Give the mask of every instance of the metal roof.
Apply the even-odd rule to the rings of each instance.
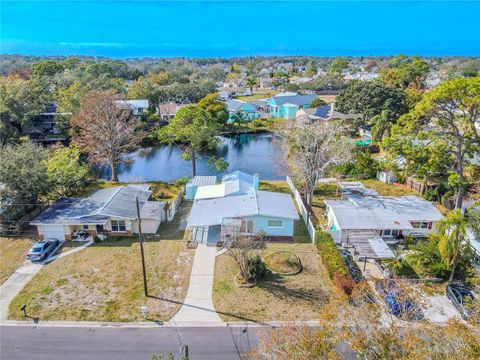
[[[200,186],[215,185],[217,180],[216,176],[196,176],[191,180],[190,180],[189,184],[196,186]]]
[[[373,259],[392,259],[396,257],[392,250],[389,247],[382,239],[376,231],[363,230],[357,230],[355,231],[350,231],[348,234],[348,243],[354,246],[356,252],[362,257]]]
[[[277,106],[288,104],[301,105],[308,104],[312,102],[313,100],[317,98],[317,95],[313,94],[301,95],[296,94],[298,95],[281,95],[279,96],[277,95],[272,98]]]

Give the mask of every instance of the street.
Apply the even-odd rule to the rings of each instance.
[[[51,327],[19,326],[0,326],[1,347],[0,358],[4,360],[19,359],[58,360],[103,359],[121,360],[146,359],[151,360],[153,355],[163,355],[163,359],[168,359],[168,354],[173,354],[177,360],[181,358],[183,344],[188,344],[189,355],[191,359],[239,359],[241,354],[249,351],[255,347],[257,343],[256,333],[260,328],[229,327],[181,328],[170,327],[146,328]]]

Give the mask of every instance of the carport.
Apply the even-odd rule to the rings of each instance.
[[[394,253],[376,231],[370,230],[356,230],[348,232],[347,244],[351,245],[354,249],[354,258],[357,254],[360,260],[361,258],[364,264],[363,268],[363,272],[365,275],[366,266],[368,259],[380,262],[387,259],[395,259],[396,257]]]

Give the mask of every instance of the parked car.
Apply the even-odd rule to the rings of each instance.
[[[27,255],[27,259],[34,261],[40,261],[45,259],[57,248],[59,244],[59,240],[55,239],[44,239],[46,240],[39,241],[32,246]]]
[[[461,317],[465,320],[469,320],[473,316],[477,316],[476,322],[480,324],[480,313],[478,309],[475,311],[473,303],[477,301],[475,295],[473,291],[467,287],[461,284],[448,284],[446,288],[446,294],[460,313]]]
[[[424,318],[423,310],[411,299],[407,296],[393,279],[385,279],[375,282],[375,290],[382,296],[384,301],[387,306],[390,313],[405,320],[418,321]]]

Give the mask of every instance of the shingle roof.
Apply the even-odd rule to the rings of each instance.
[[[234,100],[228,100],[227,102],[226,100],[226,105],[229,111],[233,111],[234,112],[239,110],[245,103],[244,101]]]
[[[59,200],[33,220],[30,224],[34,225],[45,224],[104,224],[111,217],[115,217],[129,219],[133,220],[137,218],[136,199],[138,197],[141,214],[143,208],[151,194],[148,184],[136,184],[134,185],[113,187],[96,191],[88,197],[84,198],[64,198]],[[144,211],[145,214],[155,210],[159,210],[161,216],[161,209],[163,209],[164,203],[156,202],[158,205],[149,204]]]

